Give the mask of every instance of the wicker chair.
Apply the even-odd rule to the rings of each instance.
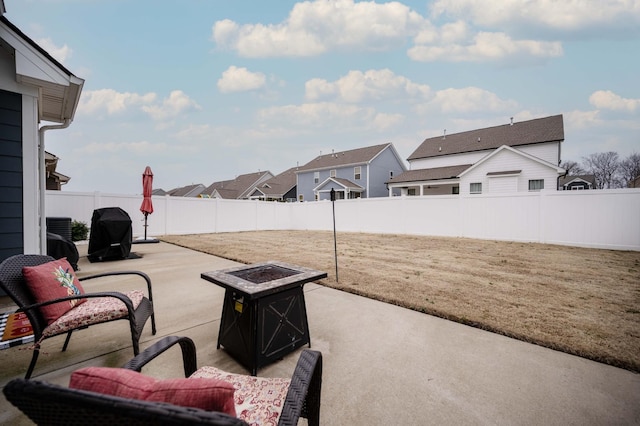
[[[166,403],[135,400],[68,388],[34,380],[14,379],[7,384],[3,391],[8,401],[16,406],[38,425],[111,425],[116,424],[139,425],[187,425],[196,424],[219,425],[247,425],[244,421],[226,414],[193,408],[181,407]],[[310,426],[319,426],[321,382],[322,378],[322,356],[320,352],[304,349],[301,353],[289,385],[282,411],[278,421],[278,425],[297,425],[299,417],[306,417]],[[196,353],[193,341],[185,337],[168,336],[164,338],[141,353],[123,367],[131,370],[140,371],[142,367],[172,346],[179,344],[182,350],[184,370],[186,378],[196,371]]]
[[[139,354],[139,341],[141,333],[147,321],[151,316],[152,334],[156,335],[156,328],[152,300],[152,290],[150,278],[144,273],[137,271],[123,271],[98,274],[78,279],[82,281],[103,277],[118,275],[136,275],[141,277],[147,282],[147,297],[141,297],[139,305],[135,307],[130,297],[122,293],[114,292],[89,293],[57,299],[41,303],[36,303],[24,280],[22,272],[23,267],[40,265],[55,260],[51,257],[42,255],[15,255],[4,260],[0,265],[0,286],[11,298],[21,311],[25,312],[32,326],[35,342],[32,359],[24,378],[29,379],[32,374],[39,355],[39,345],[42,340],[61,334],[67,334],[62,351],[67,349],[72,332],[77,329],[82,329],[95,324],[121,319],[129,320],[134,355]],[[88,306],[94,307],[101,310],[99,315],[92,315],[77,321],[70,321],[64,324],[48,324],[39,309],[43,306],[62,301],[81,298],[89,299],[86,303],[76,306],[68,312],[72,313],[81,307],[86,311]],[[126,312],[116,313],[104,311],[110,308],[103,303],[105,301],[121,300],[126,307]]]

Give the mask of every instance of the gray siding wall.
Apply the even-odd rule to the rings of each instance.
[[[388,197],[389,193],[385,183],[390,179],[390,172],[393,172],[393,176],[397,176],[406,170],[404,168],[390,148],[387,148],[377,157],[372,162],[369,168],[370,172],[369,191],[367,198],[380,197]]]
[[[0,90],[0,261],[16,254],[24,253],[23,232],[23,204],[22,129],[22,96],[16,93]]]

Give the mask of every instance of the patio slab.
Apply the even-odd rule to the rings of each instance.
[[[323,352],[324,366],[321,423],[328,425],[446,424],[467,425],[503,424],[597,425],[608,424],[640,424],[640,375],[631,372],[394,306],[311,283],[305,289],[312,348]],[[142,270],[152,278],[158,333],[152,337],[149,324],[142,333],[141,343],[143,349],[166,335],[187,335],[198,345],[198,365],[214,365],[233,372],[247,373],[243,367],[216,346],[224,289],[200,279],[200,273],[239,265],[234,262],[164,243],[133,245],[132,250],[142,258],[90,264],[86,258],[86,246],[80,246],[79,276],[111,270]],[[33,378],[67,386],[71,371],[87,365],[120,366],[133,355],[127,322],[120,321],[93,327],[74,333],[66,353],[60,353],[63,337],[46,340]],[[23,377],[31,355],[24,346],[0,351],[0,387],[15,377]],[[159,377],[177,377],[182,373],[178,350],[172,350],[154,361],[144,372]],[[288,377],[293,373],[299,350],[281,360],[259,370],[257,375],[267,377]],[[90,281],[85,286],[86,291],[123,290],[140,287],[140,281],[119,278]],[[32,424],[1,396],[0,401],[0,424]]]

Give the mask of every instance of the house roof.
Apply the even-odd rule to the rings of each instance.
[[[421,145],[408,157],[408,161],[424,158],[494,149],[504,145],[511,146],[516,146],[550,142],[560,142],[564,140],[563,115],[553,116],[509,124],[429,138],[423,141]]]
[[[367,164],[377,157],[382,151],[392,145],[391,143],[384,144],[327,154],[319,156],[297,169],[296,173],[335,168],[361,164]]]
[[[541,165],[554,169],[558,173],[566,173],[565,169],[562,168],[525,152],[511,147],[507,145],[502,145],[475,163],[470,167],[461,172],[459,176],[461,176],[482,165],[503,151],[509,151],[515,154],[528,159]],[[509,170],[507,171],[497,170],[501,174],[508,174],[519,173],[520,171]]]
[[[215,182],[208,186],[202,193],[210,196],[214,196],[214,192],[218,194],[221,198],[228,199],[240,199],[247,195],[251,191],[267,176],[274,176],[268,171],[261,171],[237,176],[235,179],[223,181]]]
[[[275,197],[282,197],[293,188],[297,185],[296,173],[297,168],[293,167],[267,180],[255,187],[255,189],[259,191],[266,196]]]
[[[468,164],[466,165],[462,165],[450,166],[426,169],[410,170],[405,172],[390,179],[387,183],[401,183],[408,182],[425,181],[449,179],[453,179],[459,177],[457,176],[472,165]]]
[[[39,95],[39,120],[61,123],[73,120],[83,86],[85,81],[77,77],[47,52],[1,14],[0,19],[0,46],[10,50],[15,59],[15,65],[16,81],[21,84],[37,88]]]
[[[596,175],[571,175],[573,176],[569,176],[561,177],[559,180],[559,186],[564,186],[572,182],[577,181],[583,181],[592,184],[594,187],[596,183],[595,176]]]
[[[364,191],[364,187],[361,186],[347,179],[334,177],[329,177],[324,181],[314,188],[314,191],[319,191],[324,187],[330,182],[334,182],[346,189],[356,192],[360,192]]]
[[[183,187],[175,188],[167,192],[167,195],[179,197],[196,197],[203,192],[204,185],[200,184],[194,184],[188,185]]]

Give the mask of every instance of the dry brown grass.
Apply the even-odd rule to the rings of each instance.
[[[321,284],[477,327],[519,339],[631,370],[640,373],[640,252],[603,250],[539,244],[421,236],[339,233],[337,237],[339,282],[336,283],[333,233],[309,231],[268,231],[163,237],[164,241],[244,263],[278,260],[302,265],[327,272],[329,276]]]

